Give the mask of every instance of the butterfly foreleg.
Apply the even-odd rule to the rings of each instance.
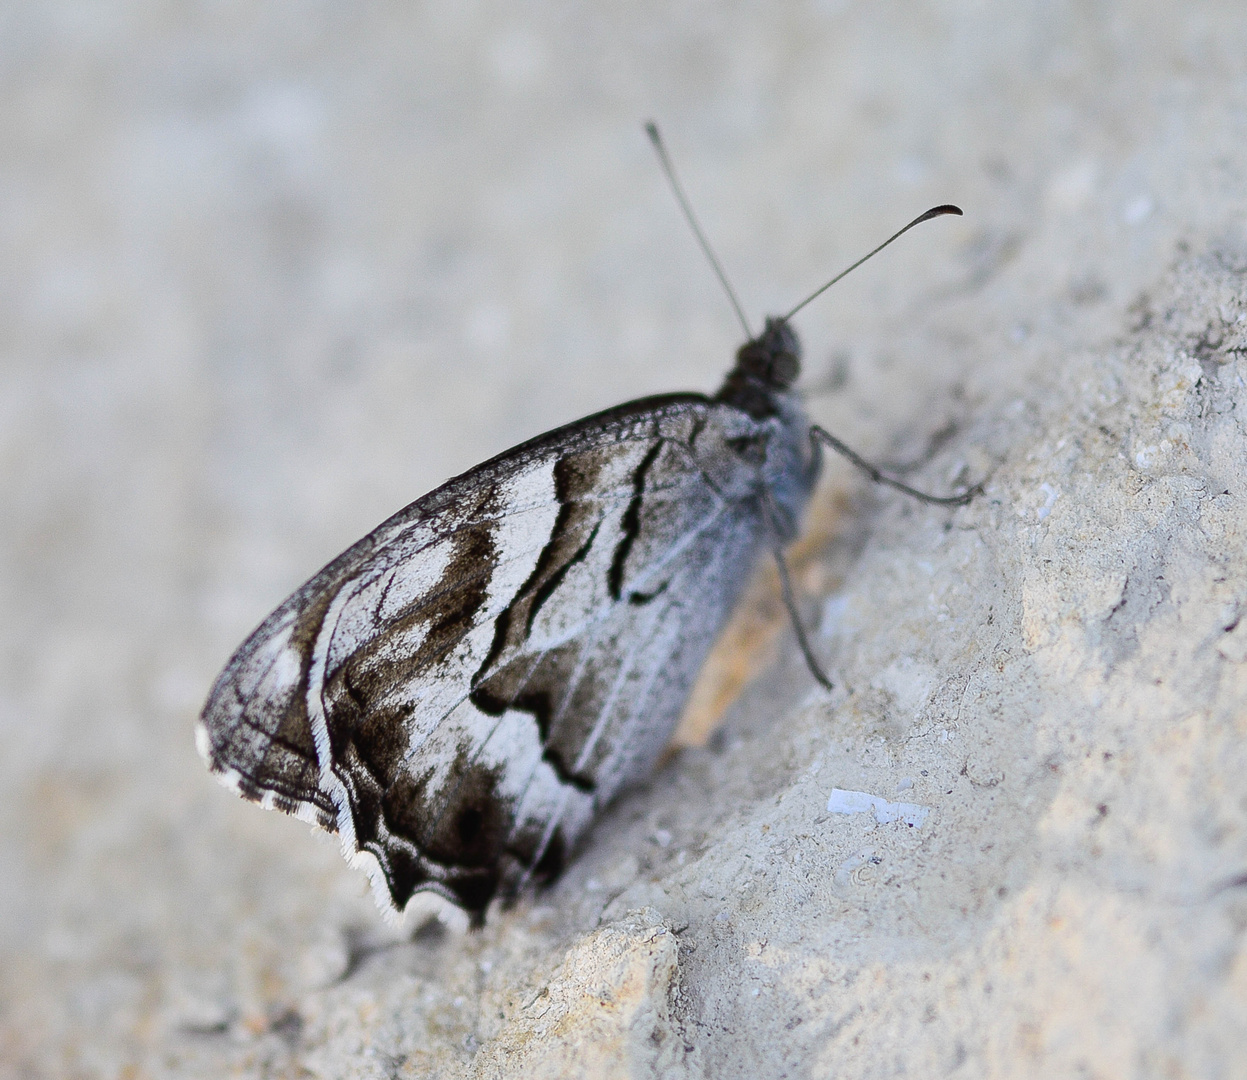
[[[810,430],[811,441],[824,443],[870,476],[873,481],[892,487],[921,501],[932,505],[959,506],[968,504],[972,499],[983,491],[983,482],[979,482],[960,494],[949,496],[936,496],[913,488],[887,475],[883,471],[850,448],[840,440],[818,425],[811,425]]]

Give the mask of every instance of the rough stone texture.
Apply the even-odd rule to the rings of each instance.
[[[605,926],[575,943],[555,971],[542,980],[542,988],[512,1011],[504,1027],[474,1058],[470,1075],[481,1080],[513,1076],[548,1078],[580,1075],[610,1077],[688,1075],[686,1054],[695,1050],[672,1024],[671,1000],[678,988],[678,945],[674,934],[653,909],[643,909]]]
[[[1247,452],[1247,15],[1233,2],[1063,4],[343,4],[88,4],[11,5],[0,33],[0,482],[3,486],[0,859],[0,1072],[17,1077],[428,1076],[1247,1077]],[[926,488],[987,474],[987,493],[966,510],[937,512],[867,488],[843,464],[830,467],[799,574],[835,692],[817,690],[784,628],[769,664],[705,746],[686,749],[605,817],[563,881],[468,934],[438,921],[387,927],[331,840],[232,798],[194,757],[191,721],[227,653],[291,588],[377,521],[453,472],[552,425],[642,393],[716,386],[738,334],[664,187],[638,122],[660,118],[688,186],[752,317],[784,308],[924,207],[952,199],[968,216],[926,225],[799,316],[815,417],[863,451],[903,465]],[[931,808],[921,826],[826,809],[835,788]],[[761,647],[770,632],[761,618],[735,640]]]

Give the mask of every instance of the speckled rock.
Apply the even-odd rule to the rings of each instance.
[[[653,909],[643,909],[602,927],[574,943],[544,984],[515,1007],[502,1030],[475,1056],[469,1076],[483,1080],[514,1076],[553,1078],[581,1075],[606,1078],[644,1076],[676,1078],[697,1075],[693,1049],[673,1022],[673,1005],[678,1006],[678,945],[676,936]]]
[[[1240,2],[943,4],[314,4],[47,4],[13,5],[0,36],[0,310],[0,599],[0,782],[0,1075],[19,1077],[510,1077],[1247,1076],[1247,501],[1247,241],[1247,24]],[[562,881],[466,933],[451,914],[388,926],[333,841],[218,789],[194,755],[192,721],[216,672],[246,632],[317,567],[417,494],[524,437],[634,396],[717,385],[740,333],[664,187],[640,124],[656,116],[751,319],[784,309],[925,207],[954,200],[967,216],[923,226],[799,315],[812,414],[847,441],[930,489],[985,476],[984,496],[950,513],[875,491],[832,461],[794,566],[815,646],[837,685],[829,696],[809,678],[764,573],[721,661],[727,684],[756,676],[710,734],[726,695],[707,691],[680,753],[605,815]]]

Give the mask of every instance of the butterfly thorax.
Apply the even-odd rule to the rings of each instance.
[[[736,363],[713,400],[742,412],[752,421],[752,435],[732,440],[736,452],[745,458],[752,454],[761,466],[758,474],[759,492],[767,504],[765,515],[781,541],[787,542],[794,539],[821,466],[820,448],[811,442],[808,419],[799,396],[792,388],[800,372],[801,345],[795,332],[784,317],[768,317],[763,332],[739,348]]]

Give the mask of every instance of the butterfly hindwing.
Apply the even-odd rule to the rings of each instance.
[[[776,425],[696,394],[635,402],[548,434],[461,475],[393,517],[308,582],[244,643],[215,686],[203,715],[201,745],[208,762],[242,794],[340,831],[349,855],[360,855],[396,909],[419,889],[432,888],[479,913],[497,889],[530,874],[552,876],[598,809],[623,787],[647,772],[667,741],[701,663],[741,589],[766,528],[759,507],[767,442]]]

